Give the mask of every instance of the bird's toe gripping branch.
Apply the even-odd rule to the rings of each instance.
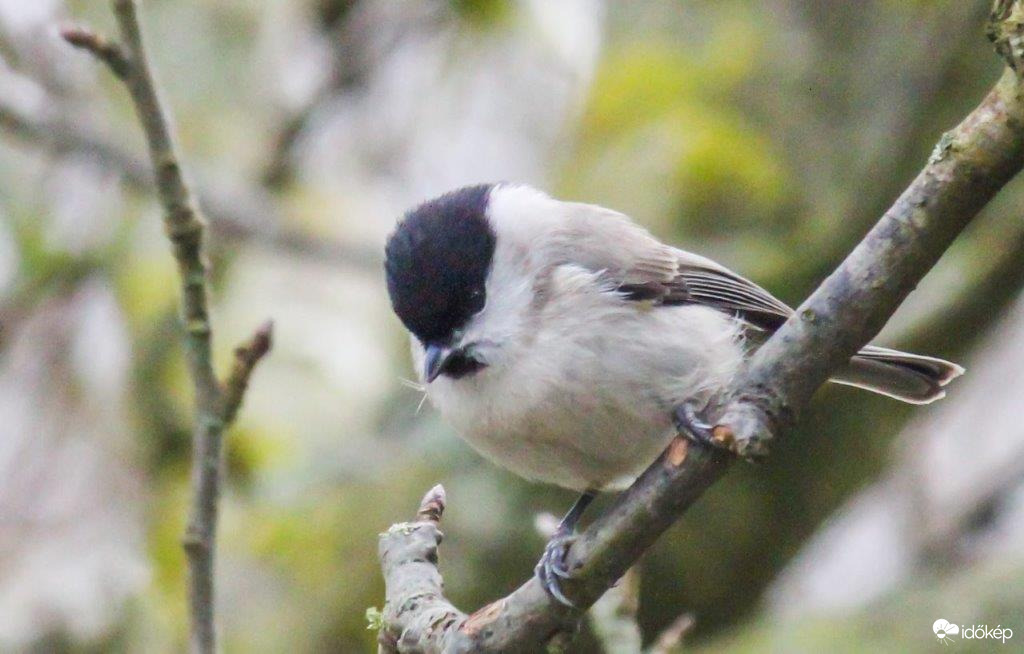
[[[569,547],[576,538],[575,534],[571,532],[560,532],[555,534],[547,544],[541,558],[535,568],[535,573],[547,592],[558,601],[569,608],[577,607],[571,600],[566,597],[561,588],[561,580],[570,578],[570,573],[566,560]]]
[[[737,425],[745,425],[754,419],[745,412],[750,410],[749,405],[737,405],[741,410],[736,410],[736,405],[730,405],[730,409],[717,421],[713,423],[704,418],[692,404],[684,403],[673,411],[673,421],[678,432],[690,440],[720,451],[725,451],[752,462],[762,461],[767,457],[769,446],[772,436],[770,431],[760,429],[736,428]],[[744,438],[738,438],[736,434],[745,434]],[[758,420],[758,425],[764,421]]]

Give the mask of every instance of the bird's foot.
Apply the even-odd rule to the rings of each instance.
[[[693,441],[718,450],[737,453],[735,442],[726,436],[732,431],[718,429],[713,425],[707,422],[691,404],[683,403],[673,411],[673,421],[678,432]]]
[[[540,559],[535,568],[535,573],[544,588],[555,600],[568,607],[576,608],[575,604],[565,596],[561,588],[561,580],[570,578],[570,572],[567,567],[567,553],[576,536],[572,530],[560,527],[548,542]]]
[[[732,419],[723,424],[712,425],[703,419],[698,411],[691,405],[683,403],[673,411],[673,419],[678,432],[693,441],[720,451],[725,451],[753,463],[763,462],[768,455],[768,445],[770,438],[760,437],[737,438]]]

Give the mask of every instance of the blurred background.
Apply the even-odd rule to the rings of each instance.
[[[406,336],[388,307],[380,262],[383,239],[406,207],[459,185],[494,180],[526,181],[563,198],[595,202],[626,212],[662,238],[714,257],[796,304],[835,266],[919,170],[940,135],[973,108],[1001,71],[982,32],[989,0],[708,0],[621,2],[594,0],[147,0],[143,16],[154,62],[177,121],[186,162],[211,224],[216,350],[223,370],[233,347],[267,316],[276,320],[276,347],[258,370],[228,448],[229,479],[222,510],[218,589],[224,648],[233,652],[361,652],[376,647],[364,613],[384,600],[376,553],[377,533],[411,516],[425,490],[443,481],[450,497],[440,564],[451,600],[468,610],[507,593],[529,576],[543,545],[534,518],[567,509],[571,493],[523,482],[481,460],[402,380],[412,378]],[[62,44],[56,28],[74,20],[114,33],[108,3],[83,0],[0,0],[0,651],[77,652],[179,651],[185,648],[184,560],[179,544],[186,506],[191,410],[176,321],[176,274],[152,195],[140,132],[122,87],[87,56]],[[991,204],[892,320],[878,341],[960,361],[969,369],[944,402],[916,409],[845,388],[826,388],[764,466],[736,466],[648,553],[640,566],[639,624],[648,643],[684,612],[696,621],[684,644],[699,651],[936,651],[933,621],[1011,627],[1024,640],[1024,187],[1018,179]],[[585,625],[573,648],[599,652],[592,626]],[[992,642],[962,640],[964,650],[991,651]]]

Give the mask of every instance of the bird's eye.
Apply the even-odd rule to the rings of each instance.
[[[469,292],[468,296],[471,309],[474,313],[482,309],[485,301],[484,289],[476,288]]]
[[[456,351],[446,361],[443,370],[443,374],[454,379],[458,379],[476,372],[486,367],[485,363],[476,357],[471,352],[463,351]]]

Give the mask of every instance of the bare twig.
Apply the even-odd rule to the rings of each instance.
[[[67,42],[73,46],[87,51],[106,64],[118,79],[126,80],[130,72],[131,66],[127,55],[121,45],[106,38],[86,28],[72,26],[62,29],[61,35]]]
[[[233,423],[248,387],[250,377],[256,365],[270,350],[272,345],[273,322],[269,320],[262,324],[249,341],[235,349],[233,366],[224,384],[222,403],[222,412],[224,420],[227,424]]]
[[[280,117],[277,130],[271,138],[270,155],[260,176],[263,185],[272,189],[282,188],[294,178],[294,150],[308,132],[316,117],[343,94],[364,84],[368,74],[408,31],[407,27],[414,25],[418,33],[426,28],[443,24],[445,12],[429,2],[402,6],[386,3],[362,2],[358,0],[327,0],[320,4],[317,20],[331,51],[324,79],[303,105]]]
[[[764,454],[769,439],[790,425],[816,388],[873,337],[911,289],[922,278],[980,209],[1024,166],[1024,87],[1013,69],[1008,69],[985,99],[961,124],[943,136],[924,170],[841,265],[755,355],[729,391],[727,409],[718,422],[717,435],[747,456]],[[678,517],[729,468],[735,457],[694,444],[681,437],[674,440],[663,454],[601,517],[580,534],[567,555],[572,577],[563,583],[563,591],[583,610],[603,594]],[[512,593],[463,620],[442,624],[397,643],[402,652],[537,652],[556,634],[575,623],[582,614],[553,600],[534,577]],[[404,608],[385,612],[390,633],[410,633],[407,628],[425,619],[409,592],[421,583],[411,567],[401,586],[394,585],[396,562],[385,563],[388,602]],[[443,602],[436,565],[426,565],[419,578],[432,574],[433,606]],[[391,548],[404,547],[401,530],[392,536]],[[1024,0],[1013,0],[1018,9]]]
[[[205,222],[192,192],[184,178],[171,127],[170,115],[161,102],[144,45],[135,0],[113,0],[112,5],[119,29],[121,43],[114,43],[83,28],[68,28],[61,33],[70,44],[86,49],[107,65],[127,86],[147,141],[158,194],[164,213],[163,222],[180,270],[181,318],[185,333],[186,355],[196,408],[193,439],[192,498],[187,528],[183,541],[189,564],[190,641],[193,652],[215,652],[216,638],[214,615],[214,556],[223,453],[223,435],[241,403],[253,367],[271,347],[271,327],[269,323],[260,328],[251,341],[236,352],[236,364],[223,389],[214,370],[212,358],[212,331],[209,314],[208,266],[204,252]]]
[[[363,75],[362,67],[354,64],[362,58],[357,56],[363,48],[359,42],[367,38],[369,30],[350,30],[346,27],[350,16],[359,4],[358,0],[328,0],[320,3],[317,9],[317,25],[331,46],[331,56],[327,65],[329,69],[321,85],[304,104],[281,118],[276,131],[271,138],[270,155],[260,177],[263,185],[269,188],[282,188],[293,178],[292,150],[305,132],[312,118],[322,106],[346,86],[359,80]]]
[[[692,614],[688,613],[684,613],[675,619],[665,630],[661,632],[656,640],[648,650],[648,654],[670,654],[678,649],[681,645],[683,641],[696,624],[696,620]]]

